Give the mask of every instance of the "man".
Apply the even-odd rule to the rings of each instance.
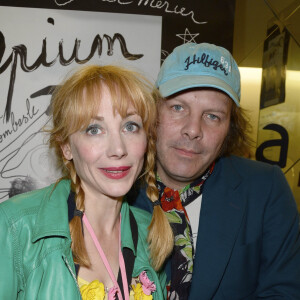
[[[234,299],[300,299],[300,258],[299,221],[295,201],[283,174],[277,166],[273,166],[241,157],[247,154],[248,143],[247,132],[247,123],[240,106],[240,74],[236,63],[227,49],[206,43],[201,44],[185,44],[178,47],[167,57],[161,68],[156,84],[163,98],[158,103],[159,119],[157,135],[157,182],[160,192],[161,207],[167,215],[174,233],[175,246],[167,270],[171,279],[170,299],[210,300]],[[146,198],[145,191],[141,189],[134,205],[152,211],[152,205]]]

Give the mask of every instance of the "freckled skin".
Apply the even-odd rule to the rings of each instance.
[[[164,183],[171,188],[179,189],[192,182],[202,174],[218,156],[223,144],[229,130],[232,101],[229,96],[220,91],[212,89],[194,89],[185,92],[176,94],[161,102],[159,109],[159,119],[157,149],[158,160],[157,165],[158,173]]]

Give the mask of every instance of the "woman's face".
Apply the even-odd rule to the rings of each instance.
[[[104,84],[100,97],[101,101],[97,115],[90,123],[86,129],[76,132],[69,137],[69,142],[62,146],[63,153],[66,159],[73,160],[76,171],[81,180],[82,186],[86,196],[96,196],[100,194],[116,198],[124,196],[132,186],[141,171],[147,146],[147,138],[143,126],[141,117],[137,113],[132,105],[129,105],[125,118],[121,117],[118,112],[114,113],[111,101],[111,96],[109,91]]]

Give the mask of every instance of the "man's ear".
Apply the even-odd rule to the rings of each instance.
[[[61,149],[65,158],[66,159],[70,161],[73,158],[71,149],[69,143],[64,143],[66,144],[61,145]]]

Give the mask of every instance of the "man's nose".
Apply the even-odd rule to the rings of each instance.
[[[191,140],[197,139],[201,139],[202,137],[202,129],[201,116],[191,114],[191,115],[187,117],[184,125],[182,128],[182,135],[190,139]]]

